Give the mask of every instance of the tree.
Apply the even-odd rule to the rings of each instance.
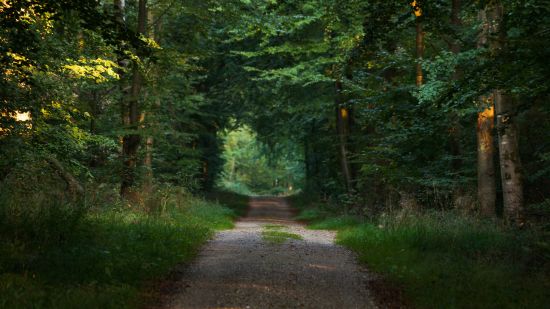
[[[519,150],[519,145],[518,140],[519,136],[516,117],[517,111],[517,104],[515,99],[505,89],[497,89],[493,92],[497,125],[501,179],[502,183],[503,195],[504,212],[506,219],[515,224],[519,225],[523,225],[523,174]],[[491,23],[490,32],[490,43],[491,51],[497,58],[502,50],[505,48],[506,36],[502,26],[502,21],[504,13],[504,5],[499,1],[495,1],[494,3],[490,3],[487,9],[488,18]]]
[[[480,206],[480,211],[482,215],[489,217],[496,216],[496,176],[494,160],[495,153],[494,138],[494,97],[491,95],[479,97],[479,102],[483,111],[478,113],[477,130],[477,162],[478,184],[478,199]],[[487,45],[490,26],[490,22],[487,18],[487,11],[484,9],[479,12],[479,17],[482,29],[478,41],[478,48],[483,48]]]

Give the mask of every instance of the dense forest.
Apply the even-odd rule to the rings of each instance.
[[[247,199],[224,191],[233,191],[247,195],[292,195],[304,221],[329,217],[376,227],[406,221],[438,226],[428,237],[472,229],[482,234],[468,234],[472,242],[445,252],[450,255],[466,251],[490,264],[493,259],[521,263],[509,276],[521,281],[536,277],[536,287],[526,292],[534,303],[518,302],[516,306],[538,307],[550,300],[544,290],[549,287],[550,147],[550,1],[544,0],[419,0],[411,1],[333,0],[0,0],[0,257],[0,307],[70,307],[89,297],[88,307],[115,307],[129,303],[144,281],[162,275],[177,262],[189,258],[215,229],[231,227],[231,218],[243,214]],[[356,251],[374,244],[363,240],[380,231],[360,226],[354,235],[349,228],[338,237]],[[512,282],[506,288],[496,285],[486,289],[512,289],[516,283],[495,275],[495,281]],[[419,307],[442,307],[442,303],[428,304],[419,300]],[[143,269],[143,275],[133,274],[133,266]],[[424,242],[418,252],[432,248]],[[446,306],[464,306],[458,301]],[[366,263],[378,263],[365,256]],[[481,279],[473,287],[484,286]]]

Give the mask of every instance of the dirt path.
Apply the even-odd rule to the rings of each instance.
[[[312,231],[292,220],[292,211],[282,198],[253,198],[250,203],[250,210],[247,216],[238,222],[233,230],[221,232],[205,246],[195,261],[181,272],[181,277],[176,280],[176,291],[163,301],[162,308],[376,308],[366,285],[371,276],[355,262],[355,257],[351,252],[333,243],[335,234],[328,231]],[[280,232],[293,236],[278,243],[265,238],[269,231]]]

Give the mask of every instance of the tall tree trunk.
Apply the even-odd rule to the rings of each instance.
[[[461,0],[452,0],[451,19],[451,23],[454,28],[455,32],[455,34],[453,38],[452,39],[451,46],[451,50],[454,54],[458,54],[459,53],[461,49],[460,42],[458,38],[459,28],[461,27],[462,23],[461,18],[460,20],[461,4]]]
[[[128,114],[128,129],[132,130],[133,132],[124,136],[123,141],[123,171],[121,187],[121,194],[123,197],[132,198],[132,190],[136,181],[136,173],[138,158],[138,154],[141,138],[138,133],[140,120],[139,101],[143,80],[142,76],[136,63],[134,65],[130,92],[127,104]],[[147,0],[139,0],[138,25],[137,29],[139,34],[145,35],[147,24]]]
[[[501,90],[494,91],[497,125],[501,177],[503,194],[504,214],[506,219],[511,223],[518,225],[523,225],[523,174],[519,151],[519,145],[518,141],[519,133],[515,117],[516,109],[515,102],[511,96],[506,94]]]
[[[496,216],[496,176],[494,162],[494,155],[495,151],[494,142],[494,100],[493,96],[479,98],[479,103],[484,109],[478,113],[477,130],[477,150],[478,200],[480,208],[480,212],[483,216],[490,217]],[[482,48],[487,45],[489,29],[490,27],[485,9],[479,12],[479,19],[482,24],[482,29],[478,39],[478,48]]]
[[[422,24],[421,20],[422,16],[422,11],[419,5],[418,1],[413,1],[412,5],[413,7],[416,18],[416,58],[417,62],[416,67],[416,86],[420,86],[424,83],[424,79],[422,67],[422,63],[421,62],[424,56],[424,36]]]
[[[154,137],[150,135],[146,137],[145,150],[143,164],[145,169],[145,173],[143,181],[143,186],[142,191],[149,195],[152,192],[154,175],[153,174],[152,159],[153,155],[154,141]],[[158,38],[157,27],[150,27],[148,32],[150,38],[158,42]],[[154,15],[152,10],[147,10],[148,25],[154,25]],[[160,108],[160,99],[155,99],[155,106]],[[146,122],[146,114],[144,111],[142,117],[142,122]],[[160,23],[160,21],[157,22]]]
[[[524,209],[523,200],[523,172],[520,157],[518,138],[519,134],[516,120],[517,106],[516,102],[511,95],[499,88],[494,91],[494,99],[497,123],[500,166],[503,195],[504,216],[511,224],[522,225],[524,220],[523,215]],[[492,35],[491,34],[490,46],[492,53],[497,56],[505,48],[504,43],[506,41],[505,32],[502,28],[502,21],[504,13],[504,9],[500,1],[491,5],[488,14],[488,19],[490,20]]]
[[[423,75],[422,64],[421,62],[423,58],[424,54],[424,47],[423,40],[424,36],[422,28],[422,24],[417,17],[416,24],[416,56],[417,60],[416,69],[416,86],[420,86],[423,84],[424,80]]]
[[[117,71],[119,78],[119,88],[121,95],[120,104],[120,115],[123,128],[127,128],[130,122],[129,119],[129,115],[127,105],[127,98],[129,94],[129,88],[126,81],[126,69],[128,65],[128,61],[124,54],[125,44],[123,41],[118,47],[117,54],[117,62],[120,67]],[[113,0],[114,14],[114,23],[119,27],[125,27],[125,18],[124,14],[125,8],[125,0]],[[120,153],[121,158],[123,158],[124,150],[124,137],[119,135],[119,144],[121,144]],[[122,175],[122,179],[124,179],[124,175]]]
[[[342,105],[342,91],[343,89],[341,81],[336,81],[336,105],[337,131],[339,142],[339,146],[340,158],[342,173],[348,193],[351,193],[353,189],[353,182],[349,160],[348,143],[350,127],[350,118],[349,109],[343,106]]]
[[[494,217],[496,214],[495,210],[496,196],[496,185],[494,159],[494,117],[493,98],[489,98],[486,100],[490,102],[490,106],[478,114],[477,129],[477,154],[478,160],[477,164],[478,176],[478,199],[480,206],[480,211],[483,216],[490,217]]]
[[[459,117],[456,116],[456,113],[451,113],[452,120],[450,120],[451,126],[449,131],[450,145],[450,152],[453,158],[451,164],[453,170],[456,174],[462,169],[462,161],[460,157],[462,152],[460,141],[460,137],[461,127],[458,121]],[[460,41],[458,37],[459,30],[462,24],[460,17],[461,5],[461,0],[452,0],[451,23],[455,31],[455,35],[452,39],[450,46],[451,52],[456,55],[456,54],[460,53],[461,47]],[[453,80],[458,80],[461,74],[461,70],[459,68],[455,68],[453,75]]]

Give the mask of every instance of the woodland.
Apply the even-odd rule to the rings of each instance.
[[[202,244],[217,230],[231,228],[233,220],[245,212],[248,195],[285,195],[311,228],[338,230],[338,242],[358,253],[358,259],[401,289],[413,308],[545,308],[550,301],[550,0],[539,0],[253,0],[0,0],[0,308],[138,308],[155,296],[146,289],[149,281],[165,276],[176,263],[191,260]]]

